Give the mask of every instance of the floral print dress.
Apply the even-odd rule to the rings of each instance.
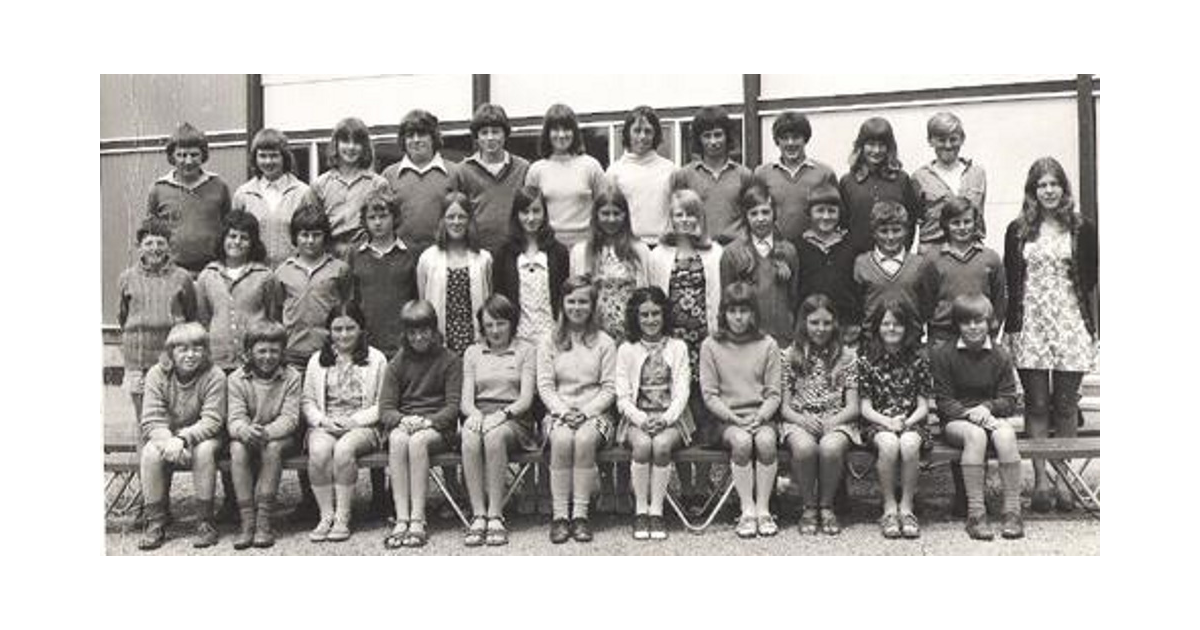
[[[876,411],[885,416],[910,415],[916,409],[918,396],[929,400],[932,396],[932,377],[927,358],[919,352],[890,354],[885,352],[877,359],[873,361],[863,356],[859,361],[859,391],[863,399],[869,399]],[[922,451],[932,447],[931,437],[924,421],[908,429],[919,434],[922,439]],[[864,440],[869,443],[873,441],[875,434],[885,429],[862,418],[862,432]]]
[[[1026,243],[1024,252],[1027,262],[1024,311],[1021,331],[1010,334],[1009,343],[1015,366],[1019,369],[1030,369],[1081,372],[1089,372],[1094,369],[1096,356],[1094,341],[1088,332],[1076,298],[1069,272],[1072,262],[1071,239],[1069,232],[1043,225],[1037,240]]]
[[[618,345],[625,339],[625,312],[628,301],[636,287],[636,272],[635,263],[631,261],[622,261],[611,246],[604,246],[600,254],[600,260],[596,268],[595,282],[598,289],[598,303],[601,328],[611,336]]]
[[[471,303],[470,272],[468,267],[451,268],[447,270],[445,327],[446,333],[446,347],[459,356],[475,341],[475,331],[473,317],[474,311]]]
[[[710,332],[707,327],[706,292],[705,272],[703,264],[698,254],[677,260],[670,276],[668,296],[672,314],[673,324],[670,335],[682,340],[687,344],[693,384],[699,384],[699,357],[700,345]]]

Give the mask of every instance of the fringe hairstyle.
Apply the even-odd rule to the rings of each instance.
[[[593,282],[589,274],[571,275],[563,282],[559,317],[552,338],[553,344],[556,349],[563,352],[570,351],[572,345],[565,305],[566,299],[574,292],[580,289],[587,289],[591,302],[591,311],[585,324],[582,340],[585,346],[590,348],[597,340],[600,330],[597,314],[598,289]]]
[[[591,215],[591,235],[585,248],[585,267],[594,278],[597,274],[603,246],[612,245],[619,260],[632,264],[636,271],[642,264],[635,254],[633,245],[635,240],[632,230],[630,209],[626,197],[615,186],[608,184],[594,197]],[[599,214],[602,209],[611,205],[621,210],[623,214],[621,226],[617,234],[610,236],[600,228]]]
[[[752,314],[751,328],[748,332],[749,337],[756,340],[762,338],[763,334],[759,325],[760,314],[754,289],[750,284],[743,282],[735,282],[724,288],[718,312],[718,330],[711,335],[718,341],[732,340],[732,333],[728,325],[727,316],[729,310],[735,306],[744,306],[750,309]]]
[[[898,157],[897,145],[892,127],[886,119],[879,117],[872,117],[863,122],[855,139],[849,161],[851,171],[856,178],[860,180],[866,177],[870,169],[866,162],[863,149],[866,143],[872,141],[881,141],[887,146],[887,156],[879,174],[888,179],[894,179],[902,170],[902,165]]]
[[[864,357],[874,363],[880,361],[887,353],[878,330],[884,317],[889,312],[903,326],[904,330],[900,351],[901,357],[912,357],[921,347],[921,323],[916,310],[911,301],[889,297],[871,315],[864,324]]]
[[[335,320],[344,317],[348,317],[357,323],[360,329],[360,334],[351,355],[352,362],[360,367],[368,364],[368,350],[366,320],[364,313],[354,301],[347,301],[331,309],[325,320],[326,338],[321,348],[319,358],[319,364],[324,367],[330,367],[336,364],[336,354],[333,347],[332,332],[332,325]]]
[[[834,364],[842,353],[841,333],[837,310],[834,301],[824,294],[814,293],[806,298],[801,304],[797,313],[796,326],[793,337],[791,356],[791,365],[794,373],[799,376],[806,376],[810,374],[817,361],[821,361],[828,377],[832,376],[831,371]],[[833,329],[829,343],[826,348],[818,348],[813,345],[807,334],[807,317],[820,310],[826,310],[833,318]]]

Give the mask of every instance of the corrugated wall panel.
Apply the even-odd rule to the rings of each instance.
[[[101,139],[165,136],[170,134],[180,122],[187,121],[205,131],[245,130],[246,75],[233,75],[101,75]]]

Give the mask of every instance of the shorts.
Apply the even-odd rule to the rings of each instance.
[[[134,368],[125,368],[122,384],[122,389],[128,394],[132,396],[140,396],[144,394],[145,381],[146,371]]]

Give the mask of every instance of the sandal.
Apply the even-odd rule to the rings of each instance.
[[[769,513],[758,517],[757,528],[759,536],[768,537],[776,535],[778,531],[778,526],[773,518]]]
[[[918,521],[913,513],[909,512],[900,514],[900,521],[901,531],[904,538],[915,539],[920,537],[920,529]]]
[[[409,528],[408,532],[403,541],[404,546],[409,547],[424,547],[428,540],[428,535],[425,529],[425,521],[417,521],[415,520],[410,522]]]
[[[391,532],[384,540],[384,546],[388,549],[398,549],[404,546],[404,540],[407,535],[409,525],[407,521],[398,521]]]
[[[819,527],[819,513],[816,508],[806,507],[803,511],[798,524],[799,533],[802,535],[814,535],[818,533]]]
[[[902,537],[902,526],[898,514],[894,513],[884,513],[879,522],[882,534],[886,539],[896,539]]]
[[[489,518],[487,526],[486,544],[490,546],[500,546],[508,544],[508,532],[504,524],[504,518],[495,516]]]
[[[841,527],[837,517],[832,507],[824,507],[820,509],[821,528],[821,532],[827,535],[837,535],[841,533]]]
[[[488,522],[486,518],[482,516],[475,516],[471,522],[464,536],[464,544],[468,547],[475,547],[483,545],[486,539],[488,531]]]
[[[755,538],[758,532],[758,523],[757,518],[753,515],[742,515],[739,519],[736,529],[736,535],[740,538],[746,539]]]

